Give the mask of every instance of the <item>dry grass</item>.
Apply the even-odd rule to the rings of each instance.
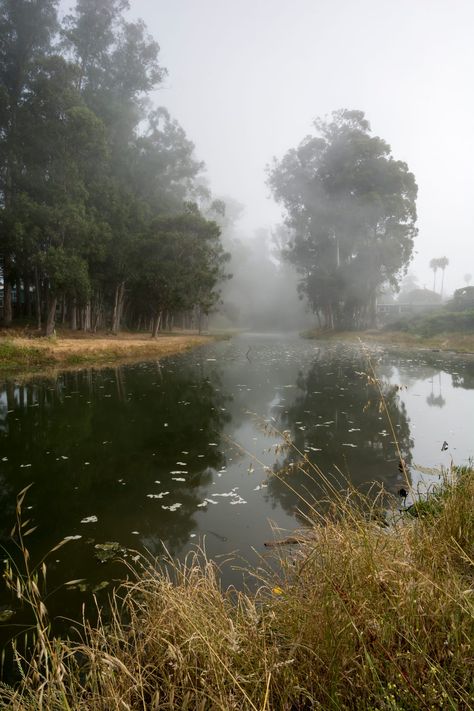
[[[213,338],[194,334],[184,334],[162,335],[155,339],[150,338],[149,334],[121,334],[117,336],[87,335],[80,337],[69,334],[52,338],[28,338],[24,336],[6,337],[0,339],[0,368],[5,369],[23,368],[67,367],[91,364],[99,364],[148,357],[162,357],[176,354],[207,343]]]
[[[474,529],[474,471],[463,468],[449,475],[442,490],[412,517],[403,515],[388,528],[381,527],[372,516],[381,499],[370,502],[351,491],[311,528],[310,535],[294,556],[281,556],[277,573],[258,570],[259,588],[254,593],[220,589],[218,568],[199,551],[182,564],[171,561],[165,567],[141,558],[128,572],[130,578],[112,595],[110,616],[93,627],[84,621],[81,642],[51,639],[42,608],[38,614],[37,648],[28,660],[17,658],[24,676],[17,690],[5,688],[0,693],[2,708],[20,711],[60,710],[95,711],[162,709],[256,710],[339,709],[406,711],[449,709],[461,711],[473,708],[474,680],[472,642],[474,638],[473,555]],[[39,610],[40,600],[35,591],[33,603]]]
[[[388,331],[380,330],[357,332],[352,331],[342,332],[332,332],[313,330],[302,334],[304,338],[327,340],[356,341],[360,339],[365,342],[385,344],[407,348],[424,349],[431,349],[445,351],[452,351],[460,353],[474,353],[474,334],[457,332],[443,333],[430,337],[399,331]]]

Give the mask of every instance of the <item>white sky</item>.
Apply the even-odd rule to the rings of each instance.
[[[269,197],[263,169],[273,156],[280,157],[310,132],[312,120],[339,108],[363,109],[374,131],[390,144],[395,158],[405,160],[419,183],[419,231],[413,268],[423,285],[432,286],[432,274],[427,264],[432,257],[447,256],[450,261],[445,280],[445,292],[464,285],[463,274],[474,271],[474,210],[473,189],[474,139],[474,0],[131,0],[131,16],[142,17],[161,47],[161,62],[170,74],[156,96],[157,103],[166,106],[196,144],[197,155],[206,162],[212,192],[232,196],[245,205],[244,227],[250,235],[255,228],[268,226],[280,220],[280,209]]]

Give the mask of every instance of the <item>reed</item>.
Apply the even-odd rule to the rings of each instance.
[[[77,624],[78,640],[58,639],[52,634],[39,580],[47,575],[44,560],[32,567],[24,538],[30,533],[20,514],[25,491],[20,494],[14,533],[23,562],[22,567],[6,564],[6,583],[35,614],[35,642],[27,654],[13,648],[22,679],[16,687],[0,687],[0,707],[17,711],[210,710],[295,711],[300,709],[376,711],[467,711],[474,708],[474,659],[471,648],[474,637],[474,471],[471,467],[451,468],[437,488],[410,510],[397,513],[397,502],[376,484],[366,496],[348,486],[343,490],[296,449],[295,466],[326,492],[325,502],[316,501],[306,492],[299,492],[307,520],[296,549],[274,548],[276,559],[254,571],[254,590],[222,589],[218,565],[207,558],[203,545],[181,563],[169,558],[161,563],[136,554],[127,566],[125,581],[111,594],[109,614],[92,625],[86,618]],[[274,472],[292,488],[291,473]],[[283,446],[293,446],[282,432]]]

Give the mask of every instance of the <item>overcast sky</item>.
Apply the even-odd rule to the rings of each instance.
[[[170,74],[156,95],[156,102],[167,107],[195,143],[197,155],[205,161],[212,190],[217,194],[228,194],[244,204],[246,212],[242,224],[248,232],[279,222],[281,211],[270,198],[265,183],[265,165],[275,156],[280,157],[311,131],[311,120],[341,107],[364,110],[373,130],[390,144],[395,158],[406,161],[418,184],[419,233],[413,265],[422,285],[432,286],[432,274],[427,264],[432,257],[447,256],[450,260],[445,283],[449,291],[462,285],[465,272],[474,273],[474,193],[473,188],[474,128],[474,0],[131,0],[131,15],[142,18],[161,47],[161,61]]]

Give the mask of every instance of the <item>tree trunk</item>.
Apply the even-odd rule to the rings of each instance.
[[[83,331],[90,331],[91,329],[91,303],[92,302],[88,301],[84,309],[83,324],[82,323]]]
[[[10,326],[12,322],[13,318],[12,299],[12,287],[7,270],[5,266],[3,276],[4,280],[4,284],[3,288],[4,292],[3,324],[5,326]]]
[[[160,327],[161,321],[161,310],[155,317],[153,323],[152,339],[153,338],[157,338]]]
[[[32,315],[32,303],[31,296],[30,283],[28,279],[24,279],[25,306],[25,314],[28,319],[30,319]]]
[[[67,308],[66,296],[64,295],[62,299],[62,307],[61,321],[63,326],[64,326],[66,322]]]
[[[77,311],[76,300],[74,299],[72,303],[70,317],[70,326],[71,330],[77,330]]]
[[[45,335],[49,336],[53,335],[55,328],[56,311],[57,301],[57,296],[51,297],[51,295],[48,299],[48,309],[46,325],[45,330]]]
[[[36,312],[37,328],[39,332],[42,326],[41,317],[41,290],[39,276],[37,267],[35,270],[35,300]]]
[[[120,328],[123,309],[125,292],[125,282],[120,282],[116,287],[115,292],[114,307],[113,311],[112,324],[112,332],[115,336],[119,332]]]

